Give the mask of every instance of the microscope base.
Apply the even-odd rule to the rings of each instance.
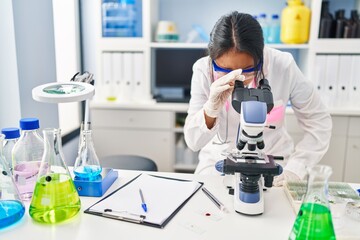
[[[240,173],[235,173],[236,182],[234,190],[234,210],[238,213],[244,214],[247,215],[261,215],[264,211],[264,202],[262,178],[259,179],[259,199],[256,203],[245,202],[241,200],[240,191]]]

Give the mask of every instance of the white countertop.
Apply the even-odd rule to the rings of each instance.
[[[211,192],[231,211],[227,214],[220,212],[202,191],[198,191],[164,228],[162,229],[105,218],[83,213],[83,211],[102,198],[81,197],[82,208],[79,214],[66,222],[53,225],[38,224],[32,220],[28,213],[29,202],[27,203],[25,216],[16,224],[4,229],[0,230],[0,239],[9,240],[23,239],[54,240],[63,240],[67,239],[76,240],[127,239],[147,240],[152,239],[184,239],[188,240],[195,239],[276,239],[287,239],[292,228],[295,218],[295,214],[282,188],[273,188],[265,192],[265,213],[259,216],[247,216],[236,213],[233,208],[233,196],[229,195],[223,183],[223,177],[173,173],[154,173],[160,175],[188,179],[193,179],[204,182],[204,186]],[[359,222],[346,218],[346,228],[338,233],[337,239],[360,239]],[[140,173],[136,171],[119,171],[119,178],[110,188],[105,195],[110,193]],[[207,217],[204,213],[210,213],[212,217]],[[354,185],[359,188],[360,184]]]

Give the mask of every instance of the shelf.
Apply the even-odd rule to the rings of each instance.
[[[208,45],[208,43],[186,43],[182,42],[168,43],[152,42],[151,44],[150,42],[150,47],[155,48],[177,48],[182,49],[180,48],[187,49],[195,48],[198,49],[207,49]],[[266,44],[266,46],[278,49],[308,49],[310,45],[306,44]]]
[[[330,115],[335,116],[360,116],[360,109],[336,109],[332,108],[334,109],[329,109],[329,111]],[[286,114],[294,114],[294,112],[292,108],[291,107],[287,107],[286,110]]]
[[[149,44],[151,48],[171,48],[188,49],[193,49],[191,48],[200,49],[207,49],[208,43],[191,43],[179,42],[169,43],[171,42],[163,43],[157,42],[153,42]]]
[[[137,103],[138,102],[131,102],[127,103],[102,101],[96,101],[94,100],[90,102],[90,107],[93,108],[117,109],[132,110],[134,109],[139,110],[171,110],[175,112],[187,112],[189,104],[185,103],[157,103],[153,101]]]
[[[142,38],[135,38],[115,37],[103,37],[98,40],[98,45],[102,51],[144,51],[145,48],[146,50],[146,41]]]
[[[267,47],[269,47],[277,49],[307,49],[309,48],[309,44],[266,44]]]
[[[184,129],[183,127],[175,127],[173,130],[174,133],[183,133]]]
[[[359,54],[360,52],[360,39],[318,39],[314,41],[314,48],[316,53],[328,53],[347,54]]]

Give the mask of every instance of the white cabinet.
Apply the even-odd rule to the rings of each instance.
[[[360,182],[360,117],[356,118],[357,117],[350,117],[348,132],[349,139],[348,137],[346,156],[344,176],[344,181],[349,182]]]

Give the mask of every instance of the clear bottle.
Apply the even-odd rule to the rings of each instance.
[[[267,21],[267,15],[265,13],[261,13],[258,18],[259,19],[257,19],[262,29],[263,33],[264,42],[267,43],[269,34],[269,25]]]
[[[3,154],[6,161],[11,171],[12,171],[13,166],[12,161],[12,150],[15,144],[18,140],[20,136],[20,130],[17,128],[3,128],[1,133],[5,135],[4,145],[3,143]]]
[[[308,169],[308,176],[307,191],[301,206],[289,237],[290,240],[299,239],[335,240],[336,239],[327,195],[328,191],[328,180],[332,172],[331,167],[323,165],[318,165]]]
[[[273,14],[269,25],[268,41],[266,42],[271,43],[280,43],[280,22],[279,15],[277,14]]]
[[[36,183],[32,199],[29,210],[29,214],[35,221],[45,223],[52,223],[50,224],[61,222],[71,218],[79,212],[81,205],[79,196],[67,167],[65,163],[62,150],[61,135],[60,129],[43,129],[44,141],[44,152],[38,177]]]
[[[23,217],[25,211],[25,207],[20,198],[18,190],[14,181],[10,170],[6,161],[1,154],[0,155],[0,214],[0,229],[4,228],[15,223]],[[2,134],[0,134],[0,153],[2,152],[3,147],[3,143],[5,136]]]
[[[75,162],[74,168],[74,172],[75,176],[84,179],[90,179],[88,180],[94,179],[99,176],[102,170],[98,157],[96,153],[92,139],[92,130],[83,130],[80,135],[80,141],[81,141],[78,152],[78,155]]]
[[[14,179],[20,193],[22,200],[26,201],[31,199],[34,188],[36,181],[44,149],[44,143],[42,138],[38,132],[39,128],[39,120],[36,118],[24,118],[20,120],[21,135],[19,139],[14,146],[12,151],[13,161],[13,173]]]
[[[102,7],[103,37],[136,37],[136,22],[137,14],[135,0],[103,0]]]

